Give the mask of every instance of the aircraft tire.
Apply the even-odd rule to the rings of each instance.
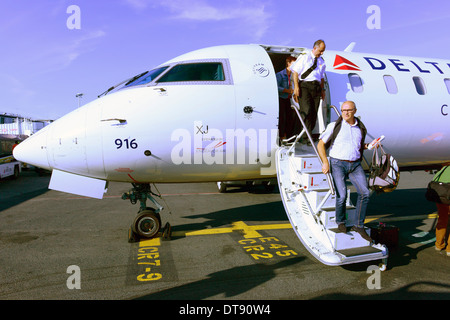
[[[155,236],[159,231],[161,227],[161,220],[159,214],[154,212],[154,210],[150,208],[142,211],[137,215],[132,225],[132,231],[136,233],[140,238],[151,238]]]

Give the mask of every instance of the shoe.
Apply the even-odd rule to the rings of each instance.
[[[371,237],[366,233],[364,228],[360,228],[355,226],[352,226],[351,230],[356,232],[360,234],[362,238],[366,240],[367,241],[371,242],[373,241]]]
[[[439,249],[439,248],[435,246],[434,248],[436,248],[434,249],[440,253],[442,253],[443,252],[445,248],[441,249]],[[448,251],[446,251],[446,255],[449,256],[450,256],[450,252]]]
[[[346,229],[345,223],[340,223],[338,226],[338,228],[339,232],[344,233],[348,232],[347,231],[347,227]]]

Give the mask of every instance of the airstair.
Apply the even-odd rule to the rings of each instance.
[[[292,101],[293,107],[304,128],[300,134],[285,141],[283,145],[278,148],[276,156],[278,184],[283,203],[290,222],[299,239],[308,251],[322,263],[333,266],[376,260],[381,260],[380,269],[384,270],[387,264],[388,250],[384,245],[371,243],[360,236],[357,232],[351,231],[342,234],[337,230],[335,207],[336,197],[331,174],[323,174],[321,161],[311,135],[305,127],[303,120],[300,115],[298,103]],[[346,206],[347,222],[348,230],[355,224],[356,210],[348,195]],[[299,140],[306,134],[312,145],[300,144]]]

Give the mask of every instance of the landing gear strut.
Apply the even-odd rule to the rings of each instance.
[[[153,196],[159,196],[152,192],[149,184],[133,184],[133,188],[129,192],[122,194],[122,199],[126,200],[129,199],[132,204],[136,204],[138,200],[140,203],[140,208],[129,230],[129,242],[137,242],[140,238],[150,239],[157,235],[161,228],[161,221],[160,212],[163,208],[156,200]],[[166,223],[163,233],[163,239],[170,239],[171,229],[170,224]],[[148,198],[156,207],[156,208],[147,207],[146,202]]]

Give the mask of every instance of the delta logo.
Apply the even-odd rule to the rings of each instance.
[[[358,66],[342,56],[336,55],[336,56],[333,67],[337,70],[346,70],[361,71],[361,70]]]

